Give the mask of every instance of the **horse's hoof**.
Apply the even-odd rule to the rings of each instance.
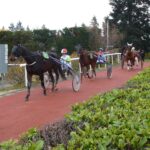
[[[47,94],[45,90],[43,94],[46,96]]]
[[[29,100],[29,98],[27,96],[25,99],[25,102],[28,102]]]
[[[54,92],[54,88],[52,88],[51,91]]]
[[[66,76],[63,76],[62,78],[63,80],[67,80]]]
[[[58,91],[58,88],[53,89],[56,91]]]

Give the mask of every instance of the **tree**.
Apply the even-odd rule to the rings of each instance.
[[[51,46],[55,43],[56,43],[55,38],[56,40],[56,30],[51,31],[51,30],[44,28],[43,29],[39,29],[33,30],[33,39],[35,43],[36,41],[37,45],[38,43],[39,49],[44,50],[49,50]]]
[[[19,21],[16,26],[15,30],[18,31],[23,31],[24,30],[24,26],[23,28],[21,21]]]
[[[90,32],[89,46],[91,50],[97,50],[100,46],[101,42],[100,44],[101,34],[101,30],[99,29],[99,25],[95,16],[92,18]]]
[[[145,49],[149,47],[150,45],[150,39],[149,35],[150,31],[150,13],[149,11],[150,1],[146,0],[110,0],[110,5],[112,5],[112,13],[110,14],[113,22],[117,27],[124,35],[124,43],[127,42],[134,43],[136,47],[145,48]]]
[[[9,30],[13,32],[15,31],[15,27],[13,23],[11,23],[9,27]]]
[[[26,31],[31,31],[28,25],[26,28]]]

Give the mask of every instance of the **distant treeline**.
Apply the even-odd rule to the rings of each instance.
[[[78,48],[82,46],[84,48],[91,50],[95,50],[101,47],[105,46],[105,44],[102,40],[101,31],[98,27],[94,28],[96,29],[93,33],[93,28],[85,27],[87,26],[83,26],[81,27],[65,28],[62,30],[56,31],[58,30],[50,30],[46,28],[30,30],[25,30],[23,29],[14,31],[6,30],[1,30],[0,33],[0,44],[8,44],[9,50],[9,54],[14,44],[21,44],[27,47],[31,50],[34,51],[38,50],[43,51],[47,51],[51,49],[51,47],[55,47],[59,54],[62,48],[67,48],[70,54],[71,53],[77,50]]]

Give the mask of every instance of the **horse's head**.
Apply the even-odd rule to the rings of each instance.
[[[21,47],[20,45],[17,45],[13,46],[10,57],[10,61],[15,61],[18,57],[22,56],[22,52]]]
[[[127,43],[127,50],[130,52],[132,48],[133,44],[134,43]]]

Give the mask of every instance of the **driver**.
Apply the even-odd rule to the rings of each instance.
[[[98,52],[98,56],[97,63],[104,64],[106,61],[106,57],[105,56],[102,48],[100,48]]]
[[[66,53],[68,52],[66,48],[63,48],[61,51],[62,56],[61,56],[60,60],[62,64],[62,70],[67,71],[68,74],[69,72],[68,71],[68,67],[72,68],[71,59],[71,57]]]

